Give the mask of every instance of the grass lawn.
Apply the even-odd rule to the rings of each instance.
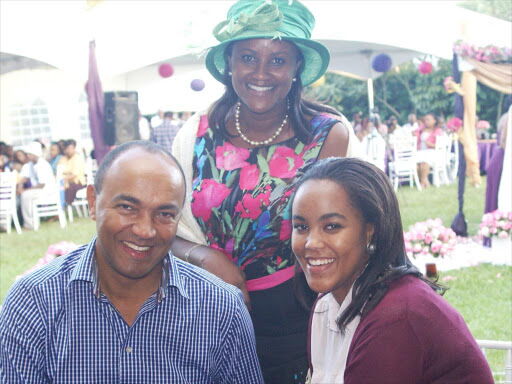
[[[445,295],[446,299],[462,314],[475,338],[493,340],[512,340],[512,267],[483,265],[454,271],[441,272],[439,282],[450,288]],[[34,265],[37,260],[44,255],[48,246],[63,240],[83,244],[89,241],[95,232],[95,223],[89,219],[76,219],[74,223],[70,223],[64,230],[59,227],[58,222],[44,222],[38,232],[25,232],[20,236],[14,232],[9,235],[4,233],[0,234],[0,303],[2,303],[9,288],[13,283],[15,276],[22,273]],[[415,222],[438,217],[442,219],[445,226],[449,226],[457,211],[456,184],[437,188],[433,187],[421,192],[406,186],[399,189],[398,196],[405,231]],[[483,213],[485,190],[485,182],[481,188],[466,187],[464,210],[470,236],[475,235]],[[493,368],[503,370],[503,353],[490,351],[488,358]]]

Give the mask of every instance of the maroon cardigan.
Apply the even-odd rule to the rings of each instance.
[[[493,383],[492,374],[486,360],[460,314],[424,282],[413,276],[407,275],[392,283],[389,290],[379,304],[363,318],[357,328],[350,346],[344,377],[345,384],[372,384],[423,383],[442,384],[449,383],[482,384]]]

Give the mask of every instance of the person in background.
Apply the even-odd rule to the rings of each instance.
[[[57,142],[52,142],[50,146],[49,154],[49,158],[48,160],[52,168],[54,175],[58,174],[57,173],[57,167],[59,163],[59,162],[63,155]]]
[[[166,149],[166,150],[171,151],[174,139],[180,128],[180,127],[177,123],[173,118],[173,112],[168,111],[164,113],[164,119],[162,124],[154,128],[151,132],[150,141],[160,145]]]
[[[294,293],[294,261],[290,246],[290,220],[289,201],[292,179],[307,165],[327,156],[354,156],[358,142],[347,119],[334,109],[303,98],[302,89],[324,75],[329,62],[329,54],[324,46],[310,39],[315,17],[300,1],[275,0],[270,3],[262,0],[238,0],[229,10],[227,20],[221,22],[214,30],[218,45],[210,49],[206,57],[206,67],[213,76],[225,85],[225,94],[210,107],[208,114],[200,113],[190,118],[177,135],[173,147],[173,153],[184,167],[191,189],[178,230],[178,236],[172,248],[176,255],[213,273],[242,290],[249,305],[255,329],[257,349],[266,384],[303,383],[307,369],[306,337],[309,312],[307,304],[299,302]],[[238,28],[237,22],[242,17],[247,28]]]
[[[65,195],[65,201],[67,205],[70,205],[75,199],[77,191],[85,187],[86,186],[85,169],[85,161],[82,155],[76,151],[76,141],[72,139],[66,141],[64,148],[64,155],[58,163],[58,168],[62,173],[62,177],[64,181]]]
[[[33,216],[33,201],[40,197],[53,192],[57,189],[56,180],[51,166],[43,156],[41,143],[33,141],[23,148],[31,165],[31,174],[26,173],[26,168],[22,169],[21,175],[23,185],[30,179],[30,187],[24,187],[20,197],[21,208],[23,219],[23,228],[30,230],[34,229]]]
[[[148,120],[139,112],[139,122],[138,126],[140,139],[143,140],[148,140],[150,139],[151,131],[150,124]]]
[[[12,163],[14,158],[13,147],[9,145],[2,141],[0,141],[0,153],[2,164],[1,170],[3,171],[7,171],[12,170]]]
[[[19,168],[18,163],[22,167],[18,170],[19,174],[17,186],[17,194],[20,196],[24,189],[28,189],[33,185],[37,185],[37,180],[34,169],[34,165],[29,159],[26,152],[26,147],[18,147],[14,148],[14,158],[13,162],[17,165],[15,169]]]
[[[432,163],[435,159],[435,145],[437,137],[443,134],[442,130],[438,125],[438,119],[434,114],[430,113],[423,117],[422,122],[423,122],[418,131],[416,131],[418,146],[417,156],[418,166],[418,174],[422,188],[427,188],[430,184],[428,177]]]
[[[169,250],[174,240],[186,192],[183,172],[173,157],[159,146],[147,141],[135,141],[119,145],[104,157],[93,185],[88,186],[87,194],[91,218],[96,221],[97,235],[88,243],[17,281],[10,290],[0,311],[0,382],[5,383],[168,383],[263,384],[257,357],[251,320],[240,291],[203,270],[175,258]]]
[[[419,130],[419,126],[416,115],[414,113],[410,113],[408,117],[408,122],[402,126],[401,127],[397,127],[394,133],[396,135],[411,135],[415,134],[415,132]]]
[[[363,120],[361,112],[357,112],[353,115],[353,119],[351,122],[353,129],[357,136],[358,132],[362,129],[362,120]]]
[[[298,182],[292,205],[292,249],[304,274],[298,274],[296,279],[307,284],[319,295],[313,307],[310,325],[310,384],[337,383],[352,384],[445,383],[489,384],[494,382],[488,363],[461,315],[437,293],[444,291],[441,287],[425,278],[411,262],[406,253],[398,201],[388,177],[376,167],[359,159],[330,158],[318,162],[310,168]]]
[[[390,135],[394,134],[395,131],[400,128],[399,123],[398,125],[397,117],[393,115],[391,115],[388,120],[387,124],[388,128],[388,135]]]
[[[150,124],[150,128],[153,129],[159,126],[163,123],[164,115],[164,111],[161,109],[159,109],[155,115],[151,117]]]

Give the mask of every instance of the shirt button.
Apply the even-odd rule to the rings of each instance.
[[[128,353],[132,353],[133,349],[133,348],[129,346],[125,348],[125,351]]]

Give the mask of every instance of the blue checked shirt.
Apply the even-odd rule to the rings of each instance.
[[[132,327],[128,326],[107,298],[96,289],[94,250],[95,240],[64,257],[58,258],[50,264],[19,280],[11,289],[0,313],[0,375],[2,383],[85,383],[89,384],[128,383],[138,384],[155,383],[263,383],[256,352],[252,323],[240,293],[236,288],[223,282],[207,272],[170,256],[165,263],[161,289],[144,303]]]
[[[173,150],[172,149],[172,144],[181,126],[176,123],[176,122],[164,119],[163,123],[158,126],[153,128],[150,136],[150,140],[162,146],[169,151]]]

